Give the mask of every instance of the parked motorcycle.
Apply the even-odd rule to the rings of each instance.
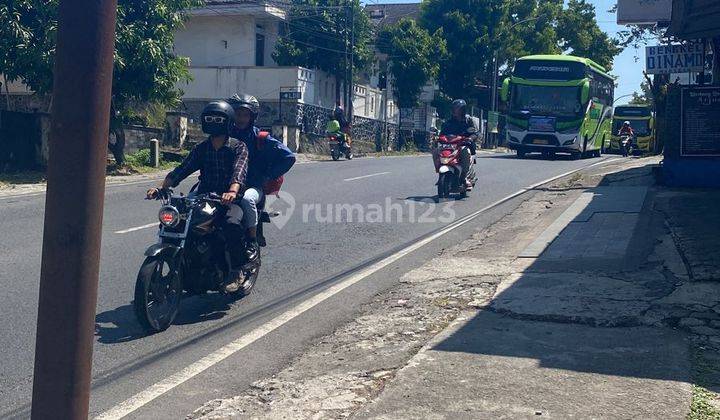
[[[461,198],[465,198],[470,190],[474,187],[477,181],[475,170],[475,157],[471,155],[470,166],[467,177],[472,187],[468,187],[465,179],[461,179],[462,167],[460,163],[460,154],[462,150],[469,147],[469,143],[474,141],[475,130],[471,129],[467,136],[455,135],[450,136],[442,135],[437,139],[437,154],[439,161],[439,166],[437,170],[439,175],[437,184],[438,194],[438,201],[449,198],[453,194],[457,194]]]
[[[347,160],[351,160],[353,157],[351,143],[347,141],[347,134],[343,135],[332,134],[328,134],[328,142],[332,159],[336,162],[344,154]]]
[[[135,286],[134,307],[137,318],[145,330],[151,333],[163,332],[172,324],[178,313],[183,293],[191,296],[213,291],[224,292],[224,286],[231,267],[229,250],[223,228],[226,223],[227,208],[217,194],[199,194],[192,196],[174,195],[171,189],[159,191],[158,198],[163,204],[159,212],[159,242],[149,247],[145,253],[146,257],[139,271]],[[235,295],[242,298],[251,292],[257,280],[261,264],[259,258],[253,262],[246,262],[242,269],[244,283]],[[258,205],[261,211],[258,241],[263,246],[265,242],[262,233],[262,224],[270,222],[270,215],[262,210],[262,205]],[[230,246],[244,246],[245,240]]]

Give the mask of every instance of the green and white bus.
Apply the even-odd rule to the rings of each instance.
[[[511,77],[504,81],[501,92],[501,98],[507,105],[506,141],[509,148],[515,150],[520,158],[531,152],[540,152],[547,156],[560,152],[571,154],[574,159],[583,156],[600,156],[610,141],[614,90],[614,79],[599,65],[590,59],[564,55],[535,55],[521,58],[516,61]]]

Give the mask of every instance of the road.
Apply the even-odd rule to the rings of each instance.
[[[272,225],[267,231],[269,246],[264,250],[262,275],[252,295],[235,303],[215,294],[185,300],[177,323],[164,333],[145,337],[134,319],[131,303],[135,277],[146,247],[157,240],[154,226],[158,205],[141,199],[150,182],[111,186],[106,190],[100,279],[93,366],[93,391],[90,414],[97,415],[184,368],[303,301],[312,298],[355,271],[414,242],[460,218],[540,181],[597,163],[603,159],[569,160],[516,159],[510,155],[488,154],[478,158],[479,188],[465,200],[437,206],[428,200],[435,195],[435,175],[428,156],[357,159],[349,162],[316,162],[297,165],[288,176],[284,190],[295,199],[294,212],[282,229]],[[471,229],[460,229],[441,237],[332,296],[159,397],[144,403],[128,417],[179,418],[208,400],[233,394],[258,379],[273,374],[316,338],[330,332],[354,314],[364,302],[383,289],[392,286],[403,272],[469,233]],[[0,304],[3,308],[0,329],[4,352],[0,374],[0,417],[25,416],[31,387],[44,203],[42,195],[0,199],[0,230],[3,234],[0,262]],[[513,201],[478,216],[472,223],[476,225],[490,224],[509,210]],[[273,205],[287,214],[290,199]],[[350,219],[343,205],[357,205]],[[188,181],[180,187],[188,190]]]

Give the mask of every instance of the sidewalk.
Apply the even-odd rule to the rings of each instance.
[[[365,308],[361,317],[323,339],[278,375],[257,383],[241,396],[213,401],[198,409],[190,418],[426,418],[655,418],[672,419],[719,418],[717,393],[720,388],[720,281],[718,193],[702,191],[671,191],[654,186],[650,159],[634,159],[595,168],[591,172],[559,181],[538,191],[499,222],[401,278],[399,287],[382,294]]]

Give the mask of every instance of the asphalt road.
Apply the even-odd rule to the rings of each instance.
[[[264,250],[262,275],[252,295],[235,303],[215,294],[185,300],[177,323],[166,332],[146,337],[135,321],[131,304],[135,277],[146,247],[156,241],[156,231],[153,227],[127,231],[156,222],[158,204],[141,199],[150,182],[111,186],[106,190],[100,282],[93,366],[94,377],[91,410],[96,415],[180,370],[293,305],[316,294],[353,269],[411,243],[457,219],[531,185],[566,172],[596,163],[602,159],[544,161],[540,159],[517,160],[509,155],[482,155],[478,160],[479,187],[467,199],[437,206],[429,201],[435,194],[435,174],[428,156],[372,158],[337,162],[316,162],[297,165],[287,177],[284,191],[293,197],[272,206],[287,214],[294,199],[294,212],[282,229],[272,225],[267,231],[269,246]],[[373,275],[276,330],[226,360],[135,411],[131,417],[178,418],[210,399],[233,394],[257,379],[270,375],[302,350],[311,340],[332,330],[353,315],[353,311],[379,291],[394,284],[400,275],[433,253],[463,237],[465,229],[441,239]],[[0,287],[2,362],[0,369],[0,417],[23,416],[31,394],[37,298],[38,294],[44,197],[37,196],[0,199]],[[511,209],[512,203],[479,216],[473,224],[489,224]],[[345,205],[358,205],[350,213]]]

